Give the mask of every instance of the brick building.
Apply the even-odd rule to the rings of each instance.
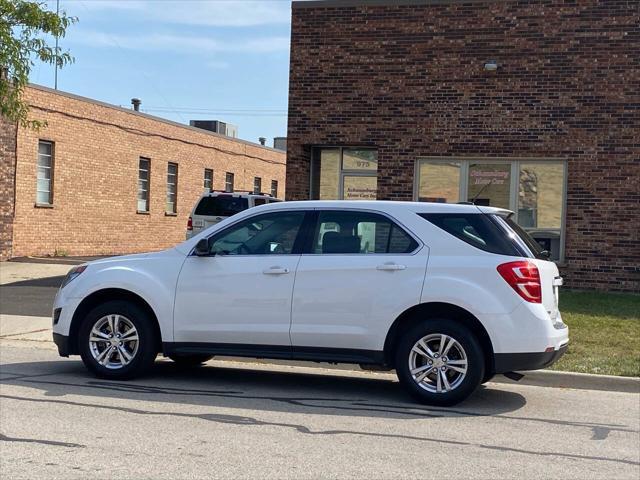
[[[325,0],[293,3],[287,170],[287,199],[364,198],[458,202],[477,198],[477,203],[508,208],[516,212],[518,222],[552,253],[570,287],[640,292],[640,32],[638,1],[604,0],[474,0]]]
[[[276,187],[278,198],[284,196],[285,154],[276,150],[137,112],[39,86],[32,85],[26,89],[25,97],[30,106],[31,118],[47,121],[47,126],[39,131],[27,130],[0,119],[0,215],[3,221],[0,236],[0,254],[2,258],[47,254],[88,255],[129,253],[166,248],[184,240],[188,216],[212,175],[212,188],[223,190],[231,182],[234,190],[252,190],[257,176],[265,188]]]

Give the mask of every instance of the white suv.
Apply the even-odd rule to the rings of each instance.
[[[214,225],[227,218],[250,208],[270,203],[282,201],[267,194],[259,193],[261,194],[242,192],[226,192],[205,190],[205,192],[198,201],[194,207],[187,223],[186,239],[188,240],[210,226]]]
[[[100,260],[71,269],[60,289],[54,303],[54,340],[62,357],[79,353],[88,369],[101,377],[124,379],[144,373],[160,353],[184,365],[196,365],[218,355],[356,363],[394,367],[402,385],[418,399],[433,404],[450,405],[462,400],[496,373],[543,368],[555,362],[568,347],[568,330],[558,311],[558,287],[562,283],[555,264],[546,260],[538,245],[510,219],[511,211],[467,205],[391,202],[306,201],[265,205],[238,213],[167,251]]]

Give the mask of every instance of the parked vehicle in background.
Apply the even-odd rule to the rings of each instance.
[[[220,222],[225,219],[247,209],[257,206],[282,201],[268,194],[264,193],[257,194],[244,192],[205,191],[194,207],[187,223],[186,239],[188,239],[205,229]]]
[[[395,368],[401,384],[420,401],[449,406],[464,399],[496,373],[544,368],[555,362],[568,347],[568,330],[558,310],[558,290],[562,282],[556,266],[529,235],[512,221],[512,211],[468,205],[392,202],[306,201],[264,205],[235,214],[172,249],[161,252],[104,259],[73,268],[59,290],[54,303],[54,339],[62,356],[80,354],[87,368],[102,378],[124,379],[145,373],[159,352],[184,365],[197,365],[217,355],[356,363]]]

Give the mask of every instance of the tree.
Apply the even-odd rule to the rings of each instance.
[[[48,10],[44,1],[0,0],[0,114],[10,121],[19,122],[22,126],[37,129],[44,125],[41,121],[28,119],[29,106],[22,98],[23,91],[29,80],[29,75],[37,60],[52,65],[56,64],[60,68],[73,62],[73,58],[68,51],[64,53],[61,48],[50,45],[51,39],[64,37],[68,27],[77,21],[77,17],[70,17],[63,11],[58,13]]]

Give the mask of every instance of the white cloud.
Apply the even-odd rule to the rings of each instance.
[[[212,26],[240,27],[273,24],[287,24],[290,20],[290,2],[283,0],[211,0],[207,1],[177,0],[80,0],[76,2],[70,2],[68,8],[73,5],[73,14],[82,17],[83,12],[101,14],[110,10],[128,10],[129,20],[157,21],[174,24]]]
[[[289,47],[289,38],[279,36],[233,39],[228,41],[220,40],[205,36],[189,36],[170,34],[143,33],[139,34],[111,34],[103,32],[77,29],[68,37],[70,43],[76,43],[86,46],[116,48],[131,50],[154,51],[172,51],[184,54],[208,52],[228,52],[265,53],[287,51]]]

